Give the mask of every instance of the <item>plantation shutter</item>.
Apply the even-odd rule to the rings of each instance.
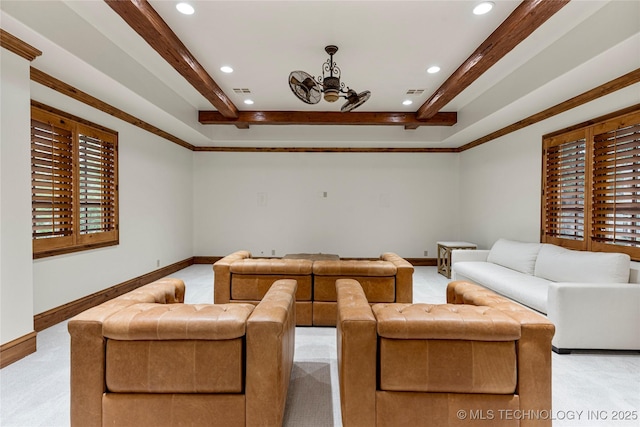
[[[78,126],[78,189],[79,207],[78,212],[79,234],[79,242],[85,244],[113,238],[117,228],[117,200],[116,196],[117,184],[116,156],[116,145],[113,136],[86,126]]]
[[[550,138],[544,141],[544,145],[543,208],[543,242],[560,244],[578,249],[584,248],[585,212],[585,180],[586,176],[585,161],[587,154],[585,130],[563,135],[558,138]],[[565,240],[561,244],[560,240]]]
[[[53,249],[66,246],[72,244],[73,236],[73,141],[71,129],[71,124],[62,119],[58,119],[42,114],[32,114],[31,129],[32,217],[32,234],[34,251]]]
[[[602,245],[617,245],[621,251],[629,253],[633,256],[640,256],[640,114],[636,113],[594,128],[593,189],[592,222],[591,238],[594,250],[604,250]]]
[[[118,223],[118,176],[117,133],[101,126],[43,105],[40,109],[32,100],[31,143],[32,200],[32,233],[33,257],[37,258],[118,244],[119,240]]]

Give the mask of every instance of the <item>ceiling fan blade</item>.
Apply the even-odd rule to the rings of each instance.
[[[321,92],[318,84],[311,75],[303,71],[298,70],[290,73],[289,78],[289,85],[291,90],[298,99],[308,104],[315,104],[319,102],[321,98]]]
[[[364,91],[358,94],[352,89],[350,89],[347,94],[347,101],[341,108],[341,112],[349,112],[365,103],[369,99],[371,95],[370,91]]]
[[[301,84],[310,89],[314,88],[316,85],[316,83],[314,79],[310,77],[307,77]]]

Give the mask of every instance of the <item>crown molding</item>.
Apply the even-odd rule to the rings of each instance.
[[[302,152],[307,153],[456,153],[460,151],[458,148],[401,147],[244,147],[222,146],[196,146],[193,151],[200,152],[252,152],[271,153],[294,152],[298,153]]]
[[[0,46],[16,54],[29,61],[32,61],[39,56],[43,54],[41,51],[18,38],[0,28]]]

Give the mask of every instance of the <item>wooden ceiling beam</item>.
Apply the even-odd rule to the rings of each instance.
[[[420,120],[416,117],[416,113],[394,112],[313,112],[291,111],[240,111],[237,119],[226,118],[217,111],[199,111],[199,120],[200,124],[233,125],[239,126],[246,125],[365,125],[392,125],[403,126],[407,129],[414,129],[420,126],[453,126],[457,121],[457,112],[440,112],[425,120]]]
[[[175,69],[225,117],[233,119],[238,118],[238,110],[234,104],[175,34],[168,25],[146,0],[104,0],[112,9]]]
[[[539,27],[569,2],[569,0],[524,0],[512,13],[428,99],[417,111],[417,118],[423,120],[431,118],[485,72],[530,35]]]

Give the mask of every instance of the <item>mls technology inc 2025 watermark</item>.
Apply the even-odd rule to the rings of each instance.
[[[457,411],[457,418],[461,420],[477,421],[508,420],[559,420],[592,421],[607,421],[611,422],[622,421],[634,421],[639,419],[638,410],[568,410],[564,411],[536,410],[492,409],[479,409],[467,410],[461,409]]]

